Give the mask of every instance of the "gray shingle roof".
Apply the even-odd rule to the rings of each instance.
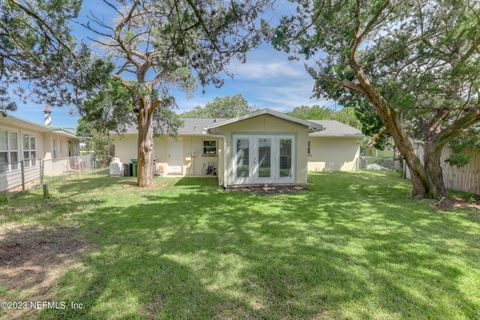
[[[307,120],[323,126],[324,130],[309,133],[309,137],[356,137],[360,138],[364,135],[357,129],[334,120]],[[206,134],[206,128],[215,124],[230,119],[220,118],[181,118],[184,122],[183,126],[178,129],[178,134],[183,135],[199,135]],[[127,133],[137,133],[137,128],[132,126],[127,129]]]
[[[309,120],[309,121],[317,123],[323,126],[325,130],[314,132],[309,134],[310,137],[356,137],[361,138],[363,135],[360,130],[335,120]]]
[[[183,126],[178,129],[178,134],[183,135],[192,135],[205,134],[206,127],[217,122],[223,121],[228,119],[222,118],[182,118],[183,122],[184,120]],[[129,126],[127,129],[127,133],[137,133],[138,131],[136,126]]]
[[[178,133],[181,134],[200,134],[205,133],[205,128],[215,123],[227,120],[228,119],[222,118],[182,118],[183,122],[184,120],[184,125],[180,128],[179,129]]]

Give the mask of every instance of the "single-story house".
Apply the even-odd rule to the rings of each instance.
[[[49,165],[44,167],[45,175],[55,175],[55,168],[64,168],[62,164],[69,157],[79,155],[79,139],[71,129],[54,128],[45,125],[39,124],[10,115],[5,116],[7,117],[0,116],[0,191],[7,190],[18,187],[20,182],[21,166],[23,166],[25,176],[27,180],[34,177],[37,179],[40,171],[40,160],[47,160]]]
[[[154,155],[156,171],[170,176],[196,176],[217,175],[219,185],[226,187],[241,185],[285,184],[306,185],[308,171],[335,170],[356,170],[359,156],[361,132],[336,121],[310,121],[295,118],[280,112],[268,109],[263,109],[240,117],[229,119],[213,119],[183,118],[184,122],[176,137],[160,136],[154,138]],[[121,162],[126,163],[137,157],[137,144],[138,132],[136,128],[130,128],[123,134],[114,136],[115,157],[119,158]]]

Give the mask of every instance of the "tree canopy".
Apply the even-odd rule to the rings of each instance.
[[[345,105],[374,110],[384,126],[372,126],[377,130],[388,131],[412,172],[414,195],[444,198],[446,194],[440,164],[440,155],[444,147],[463,135],[470,136],[474,132],[480,120],[480,53],[478,45],[480,38],[478,31],[480,25],[478,1],[433,0],[381,1],[309,1],[297,0],[298,10],[296,16],[284,17],[272,40],[276,48],[285,50],[293,56],[303,56],[316,62],[307,68],[316,82],[316,95],[335,99]],[[423,161],[415,154],[411,139],[423,140],[425,151]],[[369,117],[369,124],[375,124],[374,117]]]
[[[204,107],[198,106],[191,110],[181,114],[182,117],[203,118],[232,118],[244,115],[252,112],[258,109],[257,107],[249,105],[247,100],[240,94],[231,96],[219,97],[214,98],[214,100],[207,103]]]
[[[357,118],[355,114],[355,109],[351,107],[342,107],[339,111],[323,106],[316,105],[310,106],[306,106],[304,105],[295,107],[292,111],[287,113],[288,114],[294,117],[303,119],[322,120],[336,120],[353,127],[360,129],[362,129],[362,124]]]
[[[83,55],[89,53],[83,48],[77,48],[68,23],[77,16],[81,5],[81,0],[68,0],[58,1],[36,0],[27,1],[17,0],[2,0],[0,4],[0,112],[15,110],[16,106],[12,99],[12,93],[16,94],[22,99],[32,98],[37,101],[59,106],[72,102],[73,98],[71,87],[73,79],[78,79],[79,61]],[[75,76],[71,76],[73,72],[78,74]]]
[[[138,129],[138,186],[146,186],[151,185],[153,157],[153,136],[158,130],[178,123],[173,114],[172,109],[175,105],[175,100],[171,93],[173,88],[179,88],[191,93],[198,83],[203,87],[210,83],[218,87],[223,84],[221,74],[232,60],[243,62],[247,51],[258,44],[262,36],[263,23],[259,18],[262,9],[270,3],[266,0],[230,1],[231,2],[203,0],[199,1],[188,0],[182,1],[174,0],[162,1],[144,0],[116,1],[112,2],[103,0],[117,16],[112,26],[91,13],[89,22],[83,26],[98,36],[93,41],[105,50],[113,67],[110,78],[106,82],[107,90],[97,90],[98,94],[97,99],[110,105],[112,112],[102,113],[111,119],[109,123],[118,125],[134,121]],[[114,101],[121,101],[114,95],[126,93],[129,97],[121,106]],[[83,112],[88,112],[96,108],[85,105]],[[123,91],[119,91],[111,81],[121,85]],[[116,112],[122,112],[122,116],[116,117]],[[109,96],[105,96],[101,91],[106,91]]]

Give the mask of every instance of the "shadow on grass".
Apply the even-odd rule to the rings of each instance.
[[[478,225],[461,217],[435,213],[427,203],[405,198],[409,186],[382,174],[319,173],[310,175],[309,193],[264,197],[253,194],[223,192],[217,188],[214,180],[199,178],[184,178],[170,183],[174,186],[164,191],[140,192],[137,198],[128,203],[100,205],[83,216],[81,220],[88,237],[99,249],[84,259],[85,268],[72,271],[64,278],[58,294],[64,299],[85,304],[84,310],[47,310],[41,316],[45,318],[194,318],[199,319],[222,318],[451,318],[475,318],[480,316],[479,307],[461,285],[462,279],[479,264]],[[85,181],[78,186],[61,186],[60,190],[76,192],[106,188],[117,179],[99,180]]]

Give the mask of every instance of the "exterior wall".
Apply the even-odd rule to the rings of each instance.
[[[307,152],[308,128],[299,124],[285,120],[269,115],[262,115],[256,117],[247,119],[226,125],[218,128],[218,134],[225,136],[227,145],[226,154],[226,165],[227,185],[232,185],[234,180],[233,165],[233,134],[289,134],[295,136],[295,148],[294,152],[296,156],[295,163],[295,184],[307,184]],[[219,184],[223,184],[223,179],[224,171],[222,167],[222,170],[218,170]],[[222,150],[220,161],[218,162],[223,162],[223,152]],[[223,142],[220,139],[220,144]]]
[[[18,161],[22,161],[24,159],[23,152],[23,146],[22,135],[26,134],[35,136],[36,148],[36,154],[37,152],[36,158],[44,159],[45,154],[44,141],[45,137],[45,133],[43,133],[33,129],[17,127],[6,125],[7,119],[2,119],[4,120],[0,120],[0,130],[5,130],[11,132],[17,133],[19,158]]]
[[[57,140],[57,151],[56,158],[63,158],[73,156],[80,155],[79,146],[79,140],[69,138],[56,133],[49,133],[44,136],[51,136],[47,139],[45,139],[46,144],[48,145],[47,152],[44,157],[48,157],[53,158],[53,140]],[[69,141],[72,145],[72,149],[69,154]]]
[[[360,153],[360,146],[358,138],[316,137],[310,137],[310,154],[308,157],[308,171],[354,171],[358,170],[358,164]]]
[[[27,134],[35,137],[36,153],[36,159],[45,160],[44,165],[44,174],[48,176],[63,174],[65,170],[51,170],[49,169],[59,167],[54,162],[62,161],[68,164],[67,156],[68,158],[68,141],[72,141],[74,149],[79,150],[79,140],[66,137],[62,135],[49,132],[43,132],[33,126],[28,125],[24,126],[12,125],[10,118],[0,118],[0,130],[5,130],[10,132],[17,133],[18,149],[18,162],[24,161],[23,135]],[[0,172],[0,191],[9,190],[19,186],[22,182],[20,164],[17,169],[11,168],[8,171]],[[26,183],[36,180],[37,182],[40,177],[40,161],[35,161],[34,165],[32,161],[32,165],[24,167],[24,179]],[[53,141],[54,136],[57,139],[64,141],[64,148],[61,159],[57,156],[58,159],[52,159]],[[62,168],[68,166],[63,165]]]
[[[202,176],[206,175],[206,170],[209,162],[214,162],[218,169],[218,156],[209,156],[203,155],[203,140],[213,140],[217,141],[217,155],[222,141],[216,138],[207,136],[191,136],[185,136],[171,137],[163,136],[154,138],[154,158],[157,168],[164,172],[167,171],[169,155],[168,150],[169,143],[175,139],[181,139],[182,143],[182,170],[181,174],[185,176]],[[120,158],[121,163],[130,163],[132,159],[137,158],[137,134],[126,134],[126,135],[114,137],[115,157]]]

